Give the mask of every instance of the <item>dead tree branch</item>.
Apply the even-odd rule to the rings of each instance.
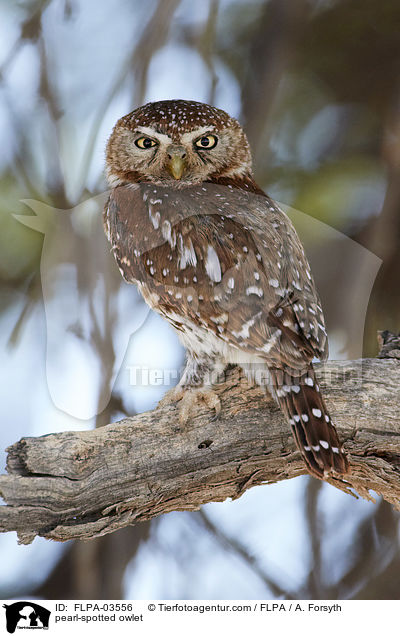
[[[0,492],[7,505],[0,506],[0,531],[17,531],[21,543],[29,543],[37,535],[61,541],[77,538],[89,539],[175,510],[196,510],[204,503],[238,497],[251,486],[293,478],[306,472],[278,407],[257,388],[249,386],[236,369],[232,369],[226,383],[217,387],[223,408],[223,416],[217,421],[211,421],[208,413],[200,407],[197,416],[183,429],[178,424],[176,406],[163,407],[95,430],[52,434],[36,438],[23,438],[8,449],[8,475],[0,475]],[[330,362],[318,370],[326,399],[350,460],[352,471],[346,483],[330,478],[330,483],[348,492],[352,490],[369,499],[371,489],[398,508],[400,499],[400,362],[395,359],[366,359],[354,361]]]

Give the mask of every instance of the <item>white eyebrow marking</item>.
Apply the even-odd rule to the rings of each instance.
[[[210,125],[212,126],[204,126],[189,132],[184,133],[181,137],[181,141],[186,143],[191,141],[196,138],[201,136],[208,132],[213,132],[211,131],[215,130],[215,126]]]
[[[168,143],[168,144],[172,142],[172,138],[167,135],[160,133],[156,132],[153,128],[145,126],[137,126],[134,130],[159,140],[161,144],[162,143]]]

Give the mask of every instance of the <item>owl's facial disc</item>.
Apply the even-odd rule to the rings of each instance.
[[[179,100],[152,103],[141,107],[117,121],[107,147],[107,177],[111,187],[128,183],[147,182],[174,185],[178,187],[225,178],[240,179],[251,174],[251,157],[248,142],[238,122],[223,112],[207,105]]]
[[[133,132],[133,145],[130,152],[133,160],[135,169],[152,177],[163,181],[170,180],[186,182],[193,182],[202,180],[197,175],[204,179],[212,168],[214,160],[218,160],[219,149],[214,153],[219,140],[217,135],[210,131],[210,127],[200,127],[179,135],[166,135],[151,127],[138,126]]]

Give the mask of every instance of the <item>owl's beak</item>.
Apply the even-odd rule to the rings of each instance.
[[[184,171],[185,166],[185,162],[182,158],[177,156],[173,156],[169,163],[169,169],[173,177],[177,180],[181,179],[182,176]]]
[[[170,148],[168,154],[169,160],[167,166],[169,171],[176,180],[180,180],[183,174],[186,164],[185,158],[186,156],[186,151],[182,148],[177,147],[173,148]]]

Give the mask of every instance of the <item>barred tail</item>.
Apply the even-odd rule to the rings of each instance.
[[[306,371],[297,377],[295,377],[286,371],[272,369],[271,374],[275,396],[282,410],[290,423],[294,439],[310,473],[314,476],[323,479],[326,474],[333,471],[341,474],[349,472],[348,461],[340,443],[336,429],[332,423],[319,388],[312,365],[310,365]]]

